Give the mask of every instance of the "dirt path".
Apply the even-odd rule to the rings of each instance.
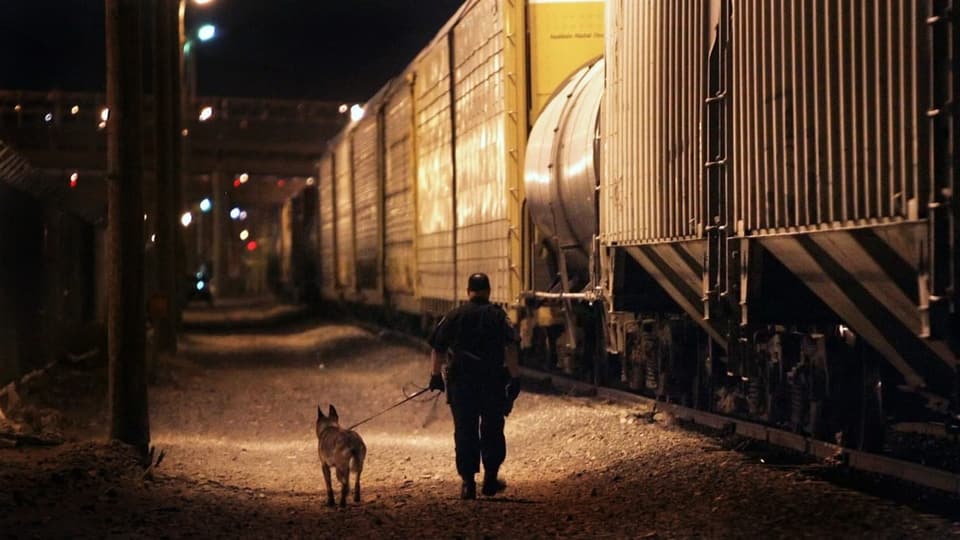
[[[427,355],[352,326],[325,324],[286,331],[225,335],[191,334],[184,339],[185,351],[151,389],[152,443],[167,455],[150,479],[142,480],[124,447],[75,444],[48,450],[0,450],[0,537],[84,536],[349,538],[712,537],[942,537],[959,533],[960,529],[947,521],[787,470],[766,467],[721,447],[712,439],[663,425],[636,422],[634,408],[593,399],[524,392],[507,423],[508,458],[502,473],[510,488],[497,498],[459,501],[449,408],[442,401],[407,404],[358,428],[368,447],[362,503],[342,510],[326,508],[313,428],[317,404],[335,403],[345,424],[355,422],[400,400],[405,383],[424,384],[430,367]]]

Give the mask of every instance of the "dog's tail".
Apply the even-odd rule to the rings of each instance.
[[[349,470],[355,472],[359,475],[362,471],[366,452],[365,448],[361,447],[357,448],[354,448],[351,454],[349,465]]]

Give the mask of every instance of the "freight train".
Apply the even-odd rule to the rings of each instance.
[[[957,268],[958,42],[956,14],[949,1],[739,0],[468,0],[400,75],[388,81],[331,143],[318,164],[317,185],[302,193],[300,208],[317,209],[301,229],[309,278],[323,300],[430,323],[466,298],[466,275],[485,271],[493,282],[492,300],[504,306],[520,331],[525,362],[703,409],[747,417],[850,446],[878,448],[889,425],[920,420],[955,428],[960,407],[958,365]]]

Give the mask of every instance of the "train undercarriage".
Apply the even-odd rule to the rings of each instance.
[[[524,350],[523,361],[529,366],[636,393],[667,402],[749,420],[851,448],[880,452],[891,430],[916,430],[950,437],[960,432],[956,395],[960,394],[960,380],[955,376],[932,388],[912,386],[870,343],[841,320],[828,305],[769,253],[757,249],[749,272],[750,324],[740,324],[739,306],[717,303],[711,319],[695,319],[633,258],[623,254],[613,263],[612,297],[583,299],[583,295],[571,294],[567,298],[529,295],[520,325]]]

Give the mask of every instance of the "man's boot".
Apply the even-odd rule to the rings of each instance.
[[[486,496],[492,496],[502,491],[506,488],[506,484],[497,477],[498,473],[498,469],[485,470],[483,485],[482,486],[482,494]]]
[[[460,497],[464,500],[469,500],[476,499],[476,484],[474,478],[463,478],[461,489],[461,493]]]

